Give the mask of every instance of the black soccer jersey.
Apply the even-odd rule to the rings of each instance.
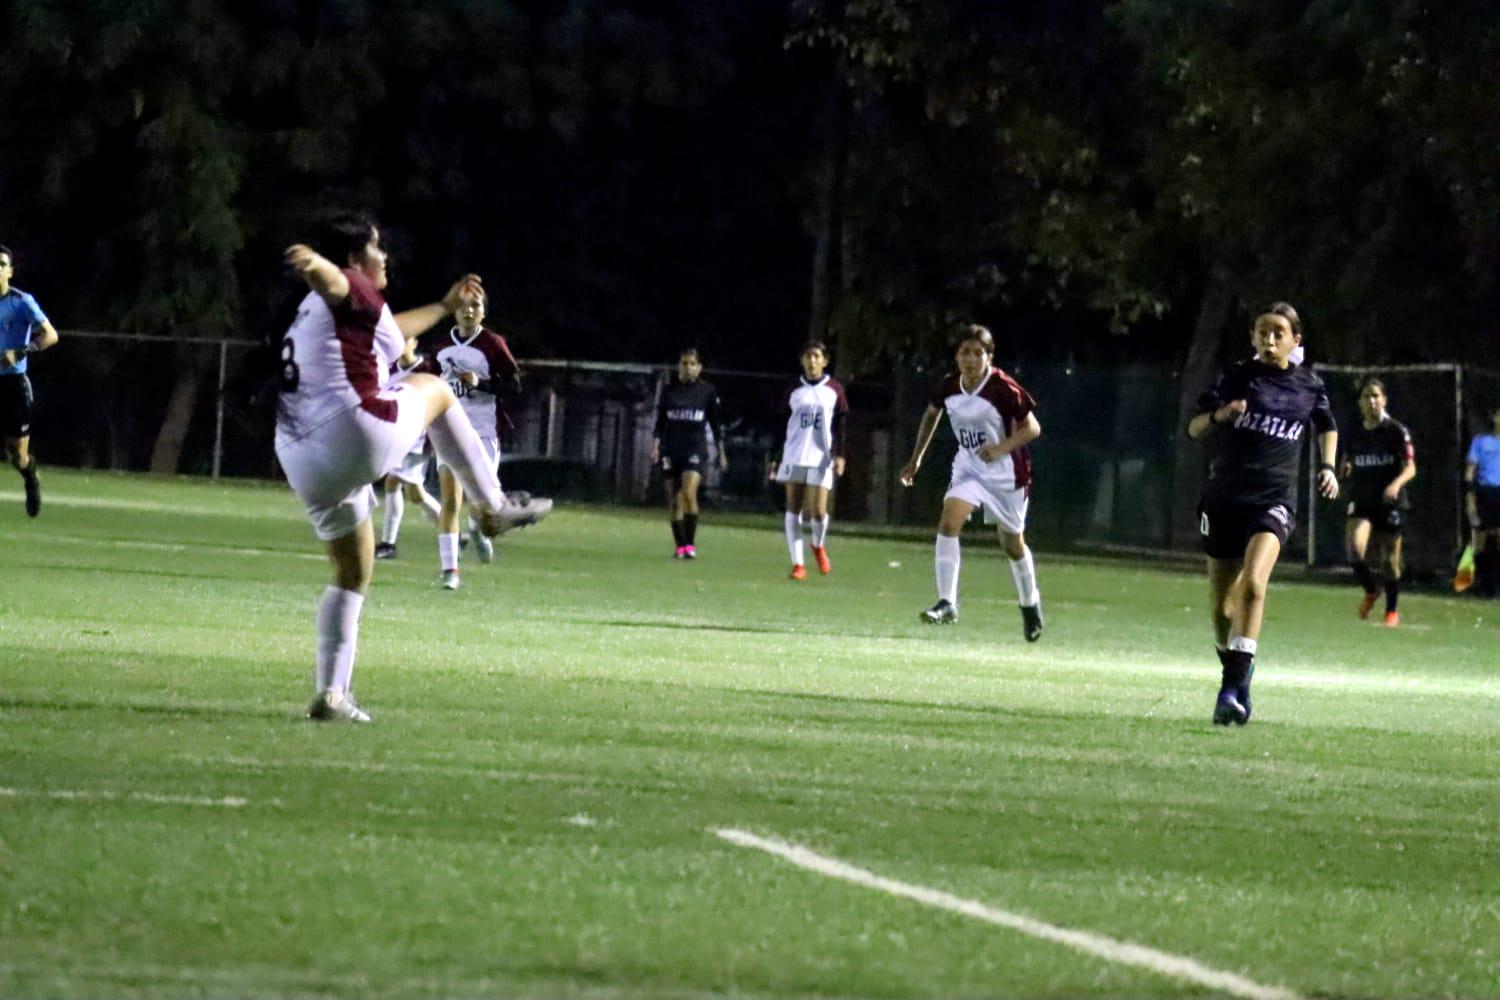
[[[1255,359],[1229,366],[1211,387],[1198,398],[1199,412],[1212,412],[1239,398],[1247,402],[1247,410],[1235,418],[1221,438],[1204,491],[1205,500],[1227,500],[1250,505],[1283,505],[1295,512],[1299,469],[1304,434],[1309,425],[1319,434],[1337,430],[1325,387],[1318,375],[1296,364],[1283,370]]]
[[[1349,498],[1356,503],[1378,505],[1384,503],[1383,494],[1386,487],[1401,473],[1407,462],[1415,459],[1410,435],[1404,425],[1387,416],[1374,428],[1366,428],[1361,422],[1348,432],[1343,441],[1345,457],[1352,466],[1352,474],[1348,483]],[[1404,486],[1397,499],[1397,506],[1407,510],[1409,503]]]
[[[661,441],[661,450],[664,455],[677,455],[700,452],[706,448],[706,436],[708,429],[712,428],[716,442],[722,447],[720,407],[717,391],[711,384],[701,380],[687,383],[674,379],[661,390],[654,435]]]

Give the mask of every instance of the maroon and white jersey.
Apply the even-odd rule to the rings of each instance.
[[[802,376],[789,393],[788,401],[791,412],[788,420],[782,462],[785,467],[818,466],[829,462],[843,452],[844,421],[848,408],[842,384],[827,375],[814,383]]]
[[[1036,407],[1035,399],[1010,376],[997,367],[992,367],[974,391],[963,390],[959,372],[952,373],[937,386],[930,400],[932,406],[946,410],[959,446],[953,465],[952,482],[975,479],[994,487],[1021,489],[1029,487],[1032,476],[1030,447],[1026,445],[990,462],[983,461],[977,454],[980,448],[1005,440]]]
[[[440,367],[441,374],[448,382],[480,438],[498,438],[504,426],[504,414],[498,399],[500,392],[518,375],[519,367],[503,337],[493,331],[482,328],[466,339],[460,329],[455,327],[445,335],[437,335],[423,343]],[[480,379],[476,386],[465,385],[460,376],[465,373],[472,373]]]
[[[349,281],[349,295],[332,308],[315,291],[306,294],[282,342],[282,384],[278,402],[277,433],[278,439],[297,441],[347,410],[359,407],[383,421],[394,422],[397,414],[396,401],[380,394],[387,384],[390,368],[402,352],[404,338],[380,290],[361,272],[348,268],[342,272]]]

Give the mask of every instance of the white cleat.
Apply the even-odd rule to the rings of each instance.
[[[441,574],[440,583],[441,587],[446,590],[453,591],[460,589],[461,585],[461,579],[457,570],[444,570]]]
[[[494,545],[490,538],[486,537],[479,529],[478,523],[474,522],[469,531],[469,539],[481,563],[491,563],[494,557]]]
[[[499,510],[482,512],[477,519],[480,531],[483,535],[491,537],[518,528],[535,524],[549,515],[553,507],[553,500],[546,498],[537,498],[518,492],[509,495]]]
[[[312,700],[307,711],[307,718],[317,721],[343,721],[357,723],[370,723],[371,717],[356,705],[351,693],[330,691],[321,692]]]

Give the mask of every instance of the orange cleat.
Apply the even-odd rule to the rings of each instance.
[[[1368,619],[1370,612],[1376,602],[1378,594],[1374,593],[1365,593],[1360,602],[1357,610],[1358,616],[1362,620]]]
[[[789,575],[791,580],[804,580],[807,575],[806,567],[802,564],[794,564]]]
[[[818,568],[821,574],[825,575],[831,573],[831,563],[825,547],[819,546],[813,546],[812,550]]]
[[[1393,628],[1399,626],[1400,622],[1400,616],[1398,611],[1390,611],[1385,614],[1383,623],[1385,627]]]

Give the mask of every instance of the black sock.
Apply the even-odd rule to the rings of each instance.
[[[682,520],[671,520],[671,526],[675,545],[680,548],[687,544],[684,540],[685,535],[684,524]]]
[[[1386,579],[1384,586],[1386,601],[1386,610],[1387,614],[1396,612],[1398,603],[1400,586],[1399,579]]]
[[[1350,563],[1356,579],[1367,594],[1375,594],[1380,590],[1376,580],[1367,563],[1363,560],[1355,560]]]
[[[1223,664],[1222,679],[1222,685],[1226,687],[1238,687],[1244,684],[1249,675],[1253,659],[1252,653],[1236,650],[1226,650],[1221,653],[1221,660]]]
[[[683,519],[685,544],[689,546],[695,545],[696,530],[698,522],[698,515],[694,513],[692,514],[685,514]]]

